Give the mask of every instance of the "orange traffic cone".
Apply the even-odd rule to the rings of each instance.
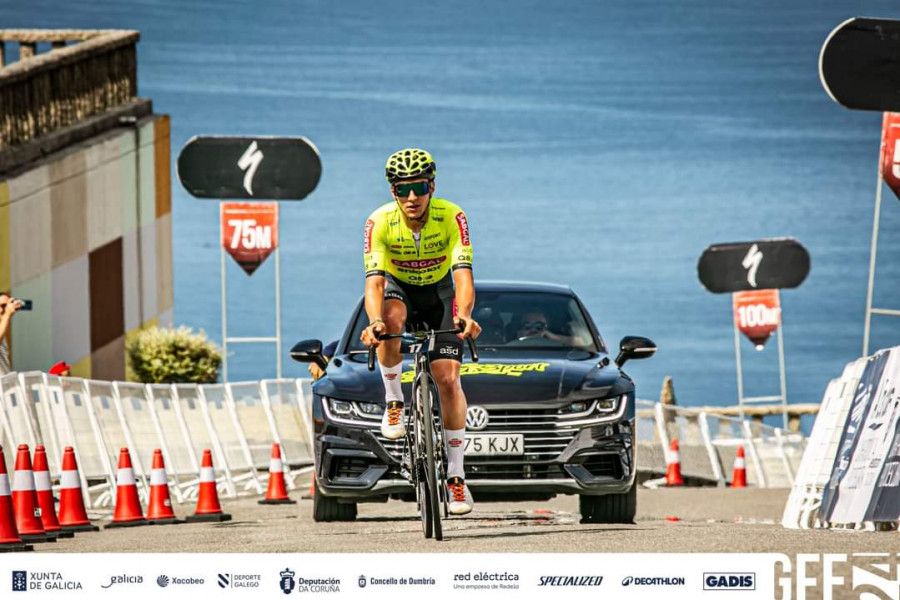
[[[296,504],[296,501],[290,499],[287,494],[279,443],[273,443],[270,462],[268,486],[265,499],[259,500],[258,504]]]
[[[74,538],[74,531],[62,531],[57,516],[47,459],[44,446],[38,445],[35,450],[33,469],[36,496],[43,526],[46,532],[54,532],[59,538]]]
[[[184,523],[184,520],[176,518],[172,507],[162,453],[160,449],[155,448],[150,475],[150,492],[147,515],[147,519],[154,524],[171,524]]]
[[[26,545],[20,537],[17,530],[15,513],[10,492],[9,480],[3,455],[2,447],[0,447],[0,552],[20,551],[33,550],[32,546]]]
[[[187,522],[216,521],[231,521],[231,515],[223,512],[219,502],[216,486],[215,472],[213,467],[211,451],[205,448],[201,465],[197,507],[194,514],[186,518]]]
[[[59,495],[59,522],[62,529],[70,531],[99,531],[99,527],[90,523],[85,510],[84,501],[80,484],[80,479],[73,447],[67,446],[64,450]]]
[[[313,499],[315,496],[315,472],[311,473],[309,489],[307,493],[302,495],[300,499]]]
[[[127,447],[121,447],[118,465],[115,510],[112,522],[106,525],[104,529],[136,526],[149,524],[143,515],[129,452]]]
[[[18,446],[12,493],[12,497],[16,515],[17,528],[21,539],[27,542],[35,542],[56,541],[56,535],[47,533],[43,527],[40,510],[35,493],[35,484],[28,445],[23,444]]]
[[[739,446],[737,452],[733,469],[733,475],[731,485],[732,488],[747,488],[745,454],[743,446]]]
[[[677,438],[672,438],[670,445],[670,449],[667,466],[666,481],[666,486],[683,486],[684,482],[682,478],[679,449]]]

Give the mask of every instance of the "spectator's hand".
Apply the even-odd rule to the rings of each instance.
[[[385,325],[383,321],[377,321],[368,326],[363,330],[360,338],[364,345],[368,347],[374,346],[378,347],[379,343],[378,337],[385,332]]]
[[[461,339],[466,339],[468,337],[472,337],[472,339],[477,339],[482,330],[481,326],[473,319],[471,317],[467,318],[456,316],[453,320],[456,327],[464,329],[460,335]]]
[[[325,370],[324,370],[315,363],[311,362],[308,366],[309,371],[314,380],[318,380],[320,378],[325,374]]]
[[[2,316],[9,318],[20,308],[25,304],[18,300],[13,300],[8,298],[3,308]]]

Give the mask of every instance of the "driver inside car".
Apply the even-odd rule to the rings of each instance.
[[[579,336],[568,336],[559,334],[550,330],[547,317],[542,311],[535,309],[525,313],[520,323],[517,333],[518,340],[542,337],[564,345],[576,347],[585,345],[587,343]]]

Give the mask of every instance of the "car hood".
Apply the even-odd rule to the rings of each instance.
[[[606,354],[574,350],[569,352],[549,353],[542,351],[519,351],[515,352],[485,351],[481,353],[479,363],[464,362],[461,371],[461,381],[469,403],[499,406],[520,406],[524,402],[538,406],[557,406],[565,402],[607,397],[629,392],[634,389],[631,380],[612,363]],[[384,399],[384,389],[379,371],[369,372],[365,363],[365,355],[338,356],[328,367],[327,376],[313,384],[316,394],[347,400],[382,403]],[[412,362],[405,356],[402,379],[405,397],[409,397],[412,378]]]

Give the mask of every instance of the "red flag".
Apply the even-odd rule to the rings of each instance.
[[[758,350],[762,350],[766,342],[781,324],[781,316],[780,297],[777,289],[758,290],[737,292],[733,294],[733,303],[735,324],[738,329],[751,340]]]
[[[252,275],[255,271],[278,246],[278,202],[260,202],[223,202],[220,206],[222,242],[224,248],[244,270],[248,275]]]
[[[882,140],[881,147],[881,174],[884,181],[900,199],[900,113],[885,112],[883,118]]]

